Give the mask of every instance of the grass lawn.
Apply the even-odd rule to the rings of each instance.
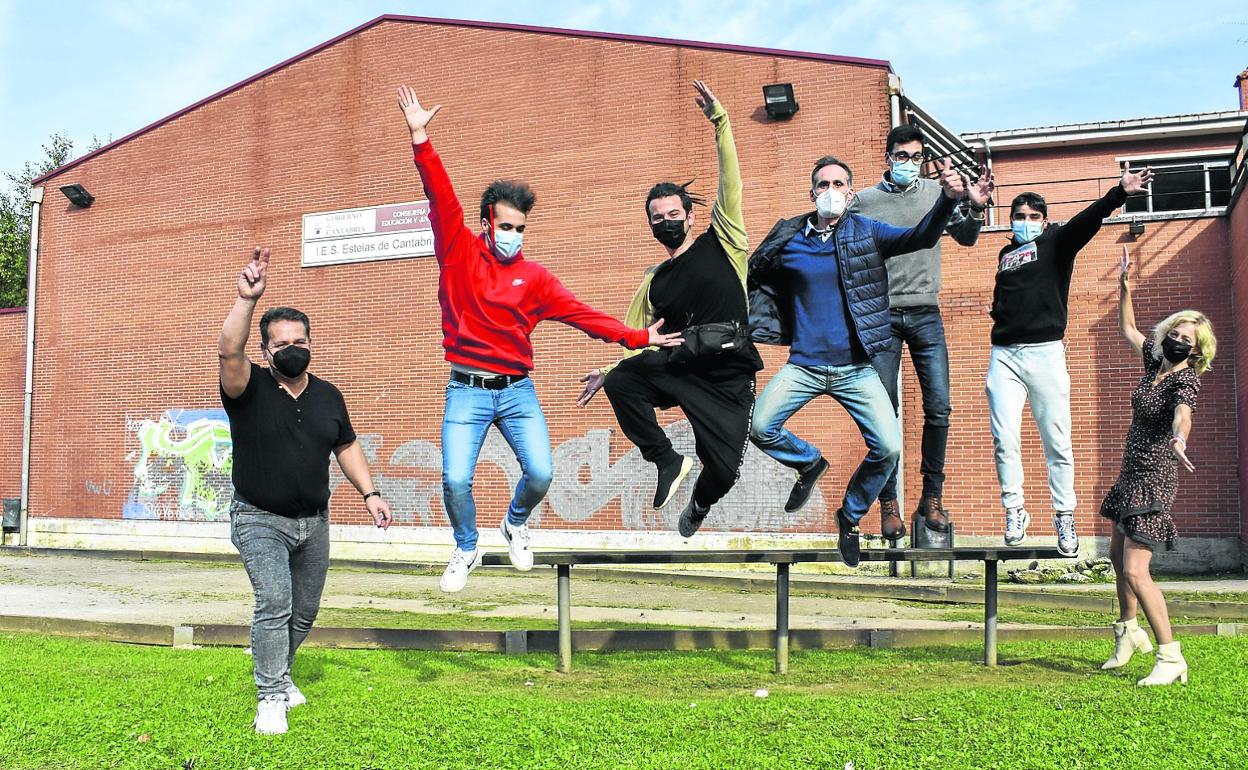
[[[573,675],[553,673],[553,656],[309,649],[301,652],[294,672],[310,703],[292,712],[290,735],[258,737],[249,728],[254,706],[249,659],[238,649],[174,650],[18,634],[0,634],[6,665],[0,680],[0,767],[10,770],[91,768],[207,769],[554,768],[845,768],[1028,768],[1243,768],[1248,761],[1247,638],[1192,637],[1182,641],[1194,674],[1188,687],[1139,689],[1134,682],[1150,670],[1152,656],[1140,656],[1120,675],[1095,671],[1112,647],[1108,634],[1104,641],[1002,644],[1003,667],[990,671],[976,663],[980,647],[796,652],[788,676],[774,676],[770,651],[578,654]],[[769,688],[768,698],[755,697],[756,688]]]

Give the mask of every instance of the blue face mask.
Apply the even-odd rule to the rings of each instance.
[[[508,262],[514,259],[521,250],[524,233],[496,229],[493,232],[494,250],[496,255],[502,262]]]
[[[893,183],[902,187],[907,187],[912,184],[919,174],[919,168],[918,164],[912,161],[902,162],[892,161],[890,169],[890,177]]]
[[[1021,243],[1026,243],[1034,240],[1043,232],[1043,222],[1039,221],[1023,220],[1016,220],[1012,222],[1012,231],[1016,240]]]

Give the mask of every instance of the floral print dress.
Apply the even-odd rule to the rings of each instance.
[[[1190,366],[1171,373],[1154,386],[1154,380],[1162,367],[1163,359],[1155,354],[1153,340],[1145,340],[1142,350],[1145,374],[1132,395],[1133,419],[1128,434],[1119,478],[1104,499],[1100,511],[1101,515],[1116,522],[1117,527],[1125,536],[1150,548],[1163,545],[1168,550],[1174,549],[1177,532],[1170,511],[1177,492],[1177,461],[1170,449],[1174,413],[1179,404],[1188,404],[1194,412],[1200,387],[1199,378]]]

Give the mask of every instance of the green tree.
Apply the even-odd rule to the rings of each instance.
[[[64,133],[54,133],[42,147],[44,155],[39,161],[26,163],[20,171],[3,173],[8,184],[0,192],[0,307],[19,307],[26,305],[27,274],[31,229],[31,206],[29,199],[31,181],[59,167],[72,159],[73,143]],[[104,142],[93,136],[88,152],[103,146]]]

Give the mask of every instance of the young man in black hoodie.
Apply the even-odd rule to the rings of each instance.
[[[986,382],[1001,499],[1006,512],[1005,543],[1010,546],[1023,544],[1030,518],[1024,506],[1020,431],[1024,403],[1030,401],[1045,452],[1059,551],[1074,556],[1080,548],[1074,525],[1075,500],[1070,405],[1070,380],[1066,365],[1064,338],[1068,317],[1068,298],[1074,261],[1079,251],[1090,242],[1102,225],[1102,220],[1124,204],[1129,194],[1142,192],[1154,177],[1151,168],[1138,172],[1124,171],[1120,183],[1065,224],[1049,224],[1046,201],[1033,191],[1020,194],[1011,202],[1012,239],[999,253],[992,309],[992,352]]]

